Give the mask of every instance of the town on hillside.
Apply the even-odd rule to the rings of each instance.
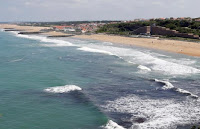
[[[46,26],[51,28],[42,31],[54,31],[71,34],[85,34],[102,33],[119,35],[130,36],[134,35],[153,36],[157,36],[159,35],[169,37],[177,37],[193,39],[199,39],[200,33],[200,18],[196,18],[184,17],[175,18],[171,17],[172,18],[162,18],[140,19],[129,20],[119,21],[85,21],[63,22],[30,22],[18,23],[18,25],[35,26]]]

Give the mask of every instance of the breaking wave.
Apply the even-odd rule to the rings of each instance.
[[[108,45],[84,44],[84,48],[79,48],[85,51],[106,53],[112,55],[114,55],[124,60],[129,63],[136,64],[141,64],[141,66],[138,67],[142,69],[145,67],[140,67],[142,66],[146,66],[146,65],[150,66],[148,70],[154,71],[161,72],[168,75],[170,74],[173,75],[188,75],[193,74],[200,73],[200,70],[192,66],[189,66],[192,64],[181,64],[182,60],[177,60],[176,58],[176,61],[166,59],[166,58],[166,57],[162,58],[164,56],[156,56],[154,53],[152,54],[148,52],[142,52],[142,50],[138,50],[134,48],[128,48],[112,46]],[[189,60],[187,61],[195,63],[195,61]],[[170,58],[170,59],[172,58],[168,57],[167,58]]]
[[[141,65],[140,65],[136,68],[142,69],[140,70],[151,71],[151,69],[145,66]]]
[[[170,82],[161,80],[155,79],[155,82],[158,82],[164,85],[162,88],[164,90],[169,90],[170,89],[182,94],[184,94],[188,96],[192,96],[190,97],[194,98],[198,99],[200,97],[186,90],[179,88],[174,87]]]
[[[200,121],[200,113],[199,111],[200,107],[200,103],[197,101],[192,101],[188,100],[179,102],[174,100],[164,99],[148,99],[147,97],[141,98],[137,96],[133,95],[129,95],[131,96],[122,97],[113,101],[107,101],[106,105],[101,106],[108,112],[112,112],[125,113],[131,114],[131,119],[132,127],[130,128],[139,129],[150,129],[148,128],[157,129],[176,129],[178,125],[182,125],[193,124]],[[140,119],[141,119],[141,118],[145,121],[139,122],[135,120]]]
[[[46,46],[50,46],[54,47],[54,46],[58,47],[67,46],[77,46],[69,42],[61,40],[54,39],[50,39],[45,37],[46,38],[44,38],[40,41],[45,42],[56,43],[54,44],[46,44]]]
[[[115,55],[113,53],[106,51],[92,48],[86,47],[80,47],[82,48],[78,48],[78,50],[90,52],[97,53],[101,53],[111,55]]]
[[[111,120],[109,120],[107,124],[101,128],[108,129],[125,129],[125,128],[119,125],[113,121]]]
[[[9,33],[11,33],[17,36],[19,32],[20,31],[9,31]]]
[[[55,47],[70,46],[75,46],[75,45],[69,42],[62,40],[48,38],[44,36],[31,35],[27,35],[17,34],[16,36],[21,38],[25,38],[29,39],[38,40],[41,42],[55,43],[53,44],[46,44],[43,46]]]
[[[173,75],[189,75],[193,74],[200,73],[199,69],[192,66],[189,66],[195,63],[195,61],[191,60],[185,60],[186,63],[180,63],[184,61],[182,60],[169,60],[172,58],[168,57],[162,58],[164,56],[159,56],[154,53],[146,52],[141,51],[143,50],[138,50],[134,48],[130,48],[118,47],[112,45],[104,44],[106,43],[98,44],[82,44],[76,45],[66,41],[57,39],[49,38],[43,36],[29,35],[22,35],[18,34],[17,36],[20,37],[32,39],[36,40],[40,40],[42,42],[49,42],[49,44],[40,44],[44,46],[55,47],[70,46],[74,46],[81,47],[76,49],[78,50],[96,53],[101,53],[109,55],[113,55],[118,57],[124,60],[129,63],[137,64],[141,64],[138,68],[143,70],[161,72],[168,75],[170,74]],[[148,68],[145,66],[149,66]]]
[[[67,93],[73,91],[78,91],[83,90],[81,88],[75,85],[67,85],[63,86],[51,87],[43,90],[46,92],[53,93]]]

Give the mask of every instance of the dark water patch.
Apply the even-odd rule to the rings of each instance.
[[[144,118],[138,117],[140,118],[137,118],[133,119],[134,122],[139,123],[143,123],[148,119]]]
[[[98,103],[102,104],[106,101],[112,101],[120,97],[121,97],[134,94],[140,96],[149,96],[149,98],[169,98],[173,98],[176,96],[175,94],[171,92],[167,92],[156,88],[154,88],[159,86],[154,82],[143,81],[139,79],[129,79],[121,80],[115,79],[117,80],[112,80],[112,83],[108,83],[104,82],[104,83],[93,84],[89,84],[89,88],[85,90],[90,97],[90,98],[95,100]]]

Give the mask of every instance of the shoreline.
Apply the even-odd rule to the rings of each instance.
[[[189,41],[182,41],[169,39],[149,38],[138,38],[128,37],[118,36],[108,35],[98,34],[95,34],[91,35],[76,35],[71,37],[75,38],[92,40],[96,40],[106,42],[116,43],[120,44],[136,46],[147,48],[155,49],[170,52],[188,55],[191,56],[193,56],[200,57],[200,43],[193,42]],[[4,29],[5,28],[12,28],[22,30],[26,32],[37,32],[42,30],[43,29],[49,29],[49,27],[43,27],[25,26],[21,26],[10,24],[0,24],[0,28]],[[71,34],[61,33],[63,32],[49,31],[51,32],[41,33],[41,35],[52,36],[66,36]]]
[[[191,56],[195,56],[200,57],[200,43],[192,42],[182,41],[167,39],[146,38],[136,38],[119,36],[105,35],[97,34],[93,34],[95,35],[77,35],[72,37],[82,39],[88,39],[101,41],[115,43],[128,45],[137,46],[141,47],[154,49],[161,50],[165,51],[170,52],[176,53],[183,54]]]

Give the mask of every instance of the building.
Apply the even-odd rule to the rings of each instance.
[[[54,26],[53,29],[57,31],[63,31],[68,28],[72,28],[72,26]]]

